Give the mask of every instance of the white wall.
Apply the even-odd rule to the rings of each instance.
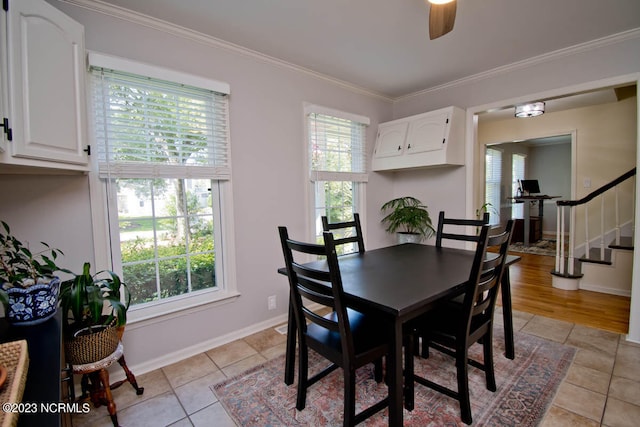
[[[559,199],[544,201],[544,215],[542,225],[542,232],[550,235],[555,236],[557,227],[557,209],[556,200],[571,200],[571,143],[559,144],[532,146],[530,150],[530,154],[526,175],[527,179],[538,179],[542,193],[552,196],[559,196]]]
[[[204,40],[191,39],[87,10],[83,8],[51,1],[53,5],[84,25],[87,49],[207,77],[231,84],[230,114],[237,287],[241,295],[235,302],[219,305],[209,305],[164,317],[128,325],[125,340],[128,363],[139,373],[236,338],[239,333],[248,333],[285,318],[288,296],[288,283],[276,270],[284,264],[277,233],[277,225],[288,225],[292,236],[307,237],[307,180],[304,175],[306,142],[304,131],[303,103],[308,102],[369,117],[372,122],[367,132],[367,145],[372,153],[378,121],[390,120],[392,107],[389,101],[278,63],[215,45]],[[58,246],[68,254],[64,262],[78,270],[85,259],[93,260],[92,226],[87,177],[82,175],[58,177],[35,175],[31,176],[0,176],[2,200],[12,202],[0,204],[0,217],[7,220],[17,233]],[[386,178],[373,175],[368,185],[367,211],[375,212],[379,205],[391,196],[391,183]],[[367,247],[377,247],[385,241],[386,235],[375,213],[366,222]],[[267,311],[268,295],[277,295],[278,310]],[[56,224],[49,229],[45,224]]]
[[[39,242],[44,242],[64,252],[64,257],[59,258],[59,264],[74,272],[81,273],[84,260],[93,263],[93,235],[91,229],[91,213],[88,201],[88,178],[84,175],[39,176],[35,175],[0,175],[0,218],[9,224],[12,234],[28,244],[33,253],[45,248]]]

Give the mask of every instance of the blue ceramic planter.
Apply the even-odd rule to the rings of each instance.
[[[9,301],[8,307],[6,315],[9,322],[14,325],[33,325],[41,323],[54,316],[57,310],[58,298],[60,287],[60,279],[56,276],[50,283],[33,285],[27,288],[19,288],[15,287],[6,290]]]

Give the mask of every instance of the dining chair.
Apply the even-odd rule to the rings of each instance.
[[[487,224],[482,226],[466,290],[462,302],[458,299],[450,300],[447,304],[428,313],[413,324],[417,336],[423,339],[423,357],[429,357],[429,347],[455,358],[457,374],[457,390],[453,390],[412,373],[414,381],[424,385],[459,401],[462,422],[470,425],[472,421],[468,381],[468,364],[485,372],[487,390],[496,391],[496,386],[493,362],[493,314],[513,228],[513,220],[509,220],[504,230],[497,232]],[[483,346],[483,362],[469,358],[468,350],[475,342]],[[499,247],[498,253],[488,253],[487,248]]]
[[[471,219],[451,218],[445,217],[445,212],[440,210],[436,236],[436,247],[442,247],[442,240],[445,239],[472,242],[477,242],[479,238],[479,233],[473,234],[467,234],[463,232],[460,227],[465,227],[469,226],[480,227],[489,223],[489,212],[484,212],[482,219]]]
[[[353,214],[353,220],[334,223],[330,223],[327,216],[321,216],[323,231],[329,231],[334,232],[334,243],[342,248],[338,251],[338,255],[356,252],[356,250],[351,250],[346,246],[357,244],[357,252],[364,254],[365,249],[360,219],[358,212]],[[295,346],[288,344],[286,352],[287,367],[285,370],[285,383],[289,385],[293,383],[293,376],[294,370],[293,361],[295,358]]]
[[[336,230],[340,230],[338,238],[334,232],[334,241],[336,245],[357,244],[358,253],[365,253],[365,248],[359,213],[354,213],[352,221],[347,221],[335,223],[329,223],[327,216],[322,216],[321,218],[323,226],[323,231],[328,231],[333,232]]]
[[[340,271],[332,232],[323,232],[324,244],[313,244],[290,240],[286,227],[278,227],[291,291],[291,302],[293,306],[298,336],[298,377],[296,409],[301,410],[305,409],[307,389],[312,385],[339,367],[343,369],[344,381],[344,407],[343,426],[351,426],[360,422],[388,406],[389,400],[388,396],[357,414],[355,413],[356,383],[356,369],[374,362],[375,381],[379,382],[383,381],[382,369],[382,358],[390,352],[391,333],[390,326],[377,319],[346,307]],[[308,376],[308,361],[310,349],[327,359],[331,364],[312,377]],[[325,256],[329,270],[319,270],[304,264],[309,261],[309,256]],[[331,312],[323,316],[317,313],[318,309],[317,305],[328,307]]]

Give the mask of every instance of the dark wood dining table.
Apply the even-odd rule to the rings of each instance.
[[[474,251],[418,244],[404,244],[340,256],[339,263],[346,300],[349,306],[359,311],[388,319],[393,338],[388,364],[390,374],[387,380],[389,387],[389,426],[399,426],[403,425],[403,374],[402,370],[403,324],[425,313],[438,304],[463,293],[474,258]],[[503,277],[501,288],[504,319],[506,356],[513,359],[515,352],[513,342],[513,330],[509,276],[507,268]],[[290,305],[285,370],[285,383],[292,384],[294,376],[296,329],[292,311]],[[326,268],[326,261],[313,261],[308,264],[320,269]],[[517,256],[509,255],[506,263],[510,265],[520,260]],[[287,275],[286,268],[280,268],[277,272]]]

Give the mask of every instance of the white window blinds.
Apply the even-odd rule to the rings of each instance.
[[[485,182],[485,202],[490,204],[498,215],[490,215],[490,225],[500,224],[499,211],[500,213],[501,200],[500,189],[502,177],[502,151],[495,149],[487,148],[485,158],[486,171]]]
[[[99,67],[91,66],[91,98],[93,109],[99,171],[101,177],[137,178],[142,177],[230,179],[230,157],[228,123],[228,96],[214,91]]]
[[[368,119],[357,116],[343,117],[310,110],[307,110],[307,119],[309,146],[310,177],[311,181],[341,181],[364,182],[368,180],[367,170],[366,141],[366,127]]]

